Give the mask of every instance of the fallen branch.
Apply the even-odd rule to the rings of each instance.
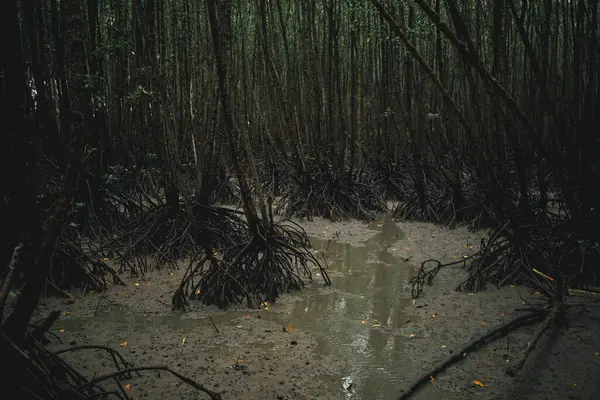
[[[451,356],[444,361],[440,363],[432,370],[418,378],[404,393],[396,399],[401,400],[407,399],[425,383],[429,381],[431,376],[433,376],[444,370],[451,365],[466,356],[467,353],[490,338],[499,333],[506,333],[513,328],[538,319],[547,313],[543,311],[531,312],[515,317],[499,326],[473,339],[467,344],[458,350],[454,351]]]

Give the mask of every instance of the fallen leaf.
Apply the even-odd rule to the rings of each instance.
[[[291,325],[287,327],[288,332],[289,331],[292,331],[292,326]]]
[[[522,304],[525,305],[526,303],[526,301],[522,301]]]
[[[381,326],[381,324],[380,323],[376,323],[372,326],[377,327]]]
[[[536,295],[540,295],[541,293],[538,291],[535,292]]]
[[[135,286],[139,287],[140,285],[141,284],[137,282],[136,281]]]
[[[438,317],[437,316],[436,314],[432,314],[431,317],[432,318],[434,319]]]
[[[264,307],[265,311],[269,311],[269,307],[265,307],[265,309]]]
[[[505,315],[504,311],[503,313],[502,311],[500,314],[501,317],[504,317]]]
[[[516,288],[514,287],[516,286],[511,284],[510,287],[512,288]]]
[[[594,352],[594,356],[598,357],[599,355],[600,357],[600,352],[596,351],[598,352]]]
[[[200,289],[197,289],[196,291],[196,295],[200,295],[201,292]]]
[[[409,337],[412,338],[416,337],[416,334],[409,334]]]
[[[174,275],[173,272],[169,272],[169,273],[172,277]]]
[[[428,377],[430,378],[430,382],[433,383],[435,382],[435,380],[433,376]]]
[[[485,385],[481,382],[477,380],[475,380],[474,379],[473,384],[480,387],[484,387]]]
[[[364,320],[361,321],[362,324],[366,324],[366,321]]]
[[[447,346],[446,345],[442,345],[441,348],[446,348]]]
[[[186,341],[186,337],[184,337],[183,336],[181,345],[183,346],[184,345]]]
[[[70,311],[66,311],[62,313],[64,314],[62,315],[66,315],[64,316],[69,315],[72,313]]]
[[[109,261],[109,258],[105,257],[104,256],[103,261]]]
[[[126,384],[124,387],[125,390],[129,391],[131,388],[131,384]]]
[[[60,329],[59,331],[60,333],[64,333],[66,331],[64,329]]]
[[[483,327],[487,326],[487,323],[486,322],[482,322],[482,326],[485,326]]]
[[[124,347],[128,345],[128,343],[129,342],[125,341],[121,343],[120,342],[120,347]]]

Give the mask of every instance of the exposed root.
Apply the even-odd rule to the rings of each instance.
[[[422,262],[417,276],[411,278],[410,282],[412,286],[411,290],[411,294],[413,298],[419,297],[423,290],[424,284],[433,285],[433,280],[441,268],[444,267],[460,264],[467,265],[467,263],[471,258],[476,256],[480,252],[465,258],[462,260],[455,261],[444,264],[441,263],[437,260],[429,259]],[[426,268],[426,263],[434,263],[435,265],[431,268]]]
[[[325,172],[315,168],[298,177],[292,177],[290,182],[282,190],[282,200],[278,205],[277,211],[288,217],[293,216],[310,219],[315,216],[321,216],[332,220],[354,218],[366,220],[371,219],[375,212],[382,212],[386,210],[386,205],[382,196],[376,192],[375,187],[359,176],[355,176],[353,180],[348,180],[345,174],[329,170]]]
[[[124,284],[115,271],[106,263],[98,252],[92,250],[90,245],[85,250],[81,242],[63,234],[59,238],[56,250],[52,259],[52,265],[48,280],[51,285],[59,289],[65,290],[74,287],[79,287],[91,290],[100,291],[106,289],[106,275],[110,276],[115,284],[124,285]]]
[[[174,308],[182,308],[188,304],[187,298],[196,298],[207,304],[215,304],[220,307],[226,307],[231,304],[238,304],[246,300],[248,307],[256,307],[266,300],[274,301],[281,293],[301,289],[304,285],[304,278],[312,280],[311,266],[317,266],[325,283],[330,284],[329,278],[321,263],[310,251],[310,242],[301,227],[289,220],[271,224],[268,232],[249,238],[244,247],[239,249],[235,258],[223,257],[214,250],[200,258],[199,261],[191,263],[178,289],[173,297]]]
[[[504,335],[517,327],[537,321],[545,316],[548,312],[537,311],[539,312],[530,312],[517,316],[495,328],[473,339],[467,344],[461,348],[454,351],[450,357],[440,363],[431,370],[424,374],[416,380],[397,399],[402,400],[410,398],[423,384],[429,381],[432,376],[435,376],[453,364],[460,360],[477,347],[483,344],[489,339],[497,335]]]
[[[506,374],[513,377],[521,370],[530,354],[535,348],[543,335],[552,324],[563,318],[563,303],[564,283],[561,277],[556,280],[554,300],[553,306],[542,323],[537,328],[525,351],[520,359],[506,370]]]
[[[151,366],[147,367],[135,367],[129,368],[119,371],[101,376],[94,379],[79,386],[78,389],[82,389],[85,387],[110,379],[118,380],[119,377],[130,374],[133,372],[152,371],[165,371],[170,373],[180,379],[180,380],[196,389],[206,393],[212,400],[220,400],[221,398],[220,394],[210,390],[196,381],[181,374],[166,366]]]
[[[209,395],[211,399],[221,399],[220,394],[212,391],[195,381],[165,366],[135,367],[124,359],[116,350],[102,346],[81,346],[65,349],[52,353],[37,339],[39,334],[44,334],[38,328],[35,337],[30,331],[18,344],[4,334],[0,334],[0,347],[4,362],[12,367],[0,375],[0,381],[5,391],[15,398],[51,400],[80,400],[92,398],[101,398],[108,395],[112,395],[120,399],[130,399],[120,382],[120,378],[124,377],[131,378],[132,372],[140,376],[139,372],[153,370],[164,370],[174,375],[192,387]],[[107,352],[110,356],[117,370],[116,372],[91,379],[86,378],[59,356],[64,353],[83,350],[99,350]],[[114,381],[116,387],[112,391],[99,384],[109,379]],[[50,324],[55,321],[60,312],[56,312],[47,319]],[[46,330],[47,324],[42,324]]]
[[[191,254],[195,254],[199,243],[211,243],[215,247],[222,249],[231,249],[244,239],[244,226],[243,215],[239,212],[228,208],[206,205],[198,202],[192,197],[191,206],[197,228],[197,238],[192,235],[192,225],[189,217],[183,206],[179,214],[173,218],[169,215],[169,210],[166,204],[151,208],[145,215],[134,221],[106,246],[108,250],[119,254],[115,261],[127,264],[127,260],[140,255],[154,258],[159,265],[166,264],[173,264]]]

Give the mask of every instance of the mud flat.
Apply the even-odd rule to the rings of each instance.
[[[541,296],[518,287],[492,288],[477,294],[456,292],[454,288],[466,277],[460,266],[443,268],[434,281],[417,300],[411,299],[409,280],[422,260],[432,258],[443,262],[458,260],[478,250],[483,232],[473,233],[461,227],[451,230],[425,223],[395,222],[387,215],[370,223],[357,221],[331,223],[320,219],[300,222],[312,239],[314,252],[325,253],[333,283],[331,287],[324,287],[318,278],[303,291],[287,294],[266,309],[250,310],[242,307],[226,311],[194,303],[186,313],[174,313],[170,308],[171,296],[183,274],[184,262],[179,270],[161,269],[140,277],[122,275],[127,287],[111,286],[108,291],[98,294],[72,293],[71,299],[48,298],[37,309],[40,316],[58,308],[65,313],[52,329],[65,344],[51,343],[52,349],[89,344],[102,345],[117,349],[134,365],[167,365],[222,394],[224,399],[393,399],[413,381],[475,336],[511,317],[520,309],[542,302]],[[533,328],[522,328],[474,352],[438,376],[416,395],[415,399],[461,399],[470,398],[593,399],[598,397],[600,367],[598,326],[599,304],[588,297],[586,308],[569,310],[567,326],[558,334],[547,336],[516,379],[503,374],[510,363],[518,358],[530,339]],[[121,383],[131,385],[128,393],[133,398],[170,399],[202,399],[207,397],[164,373],[146,372]],[[110,358],[98,351],[82,350],[65,357],[91,376],[114,371]],[[583,297],[571,297],[573,302],[583,302]],[[480,381],[484,386],[473,385],[473,381]]]

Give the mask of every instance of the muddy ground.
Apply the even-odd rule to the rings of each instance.
[[[406,281],[401,295],[406,303],[401,322],[364,324],[364,328],[385,335],[385,340],[397,339],[400,347],[394,354],[395,362],[383,367],[378,384],[361,387],[344,379],[341,372],[348,369],[349,358],[339,357],[340,353],[324,350],[317,336],[291,322],[286,327],[270,315],[296,306],[310,291],[285,295],[275,304],[259,310],[238,309],[226,312],[194,303],[183,316],[170,310],[171,296],[183,273],[183,264],[180,270],[160,269],[142,277],[123,276],[127,287],[111,286],[105,293],[71,293],[71,298],[46,298],[37,310],[40,317],[58,308],[65,313],[52,329],[64,344],[53,341],[51,349],[93,344],[115,348],[134,365],[167,365],[213,390],[221,392],[224,399],[388,399],[393,392],[399,394],[413,381],[475,336],[498,325],[521,309],[542,303],[542,296],[518,287],[492,288],[477,294],[456,292],[454,288],[465,278],[460,266],[441,269],[433,286],[427,286],[422,296],[413,301]],[[599,328],[600,304],[596,297],[580,295],[568,299],[573,304],[564,327],[546,335],[517,378],[510,378],[503,373],[520,355],[530,340],[534,327],[524,327],[478,350],[437,376],[415,395],[415,399],[456,399],[475,398],[498,399],[600,399],[600,339]],[[443,261],[457,260],[478,250],[482,233],[472,233],[463,228],[452,230],[423,223],[399,222],[398,226],[403,234],[397,236],[387,250],[397,262],[389,268],[407,268],[407,278],[415,273],[420,260],[434,258]],[[356,221],[335,223],[317,219],[301,224],[320,247],[330,239],[357,247],[373,240],[384,225],[379,221],[368,223]],[[169,399],[203,399],[208,397],[171,376],[147,373],[121,381],[132,398]],[[109,357],[100,351],[82,350],[64,357],[90,376],[97,376],[115,370]],[[347,280],[352,272],[337,269],[331,275],[334,280]],[[360,320],[353,329],[361,330]],[[360,356],[350,362],[360,362]]]

